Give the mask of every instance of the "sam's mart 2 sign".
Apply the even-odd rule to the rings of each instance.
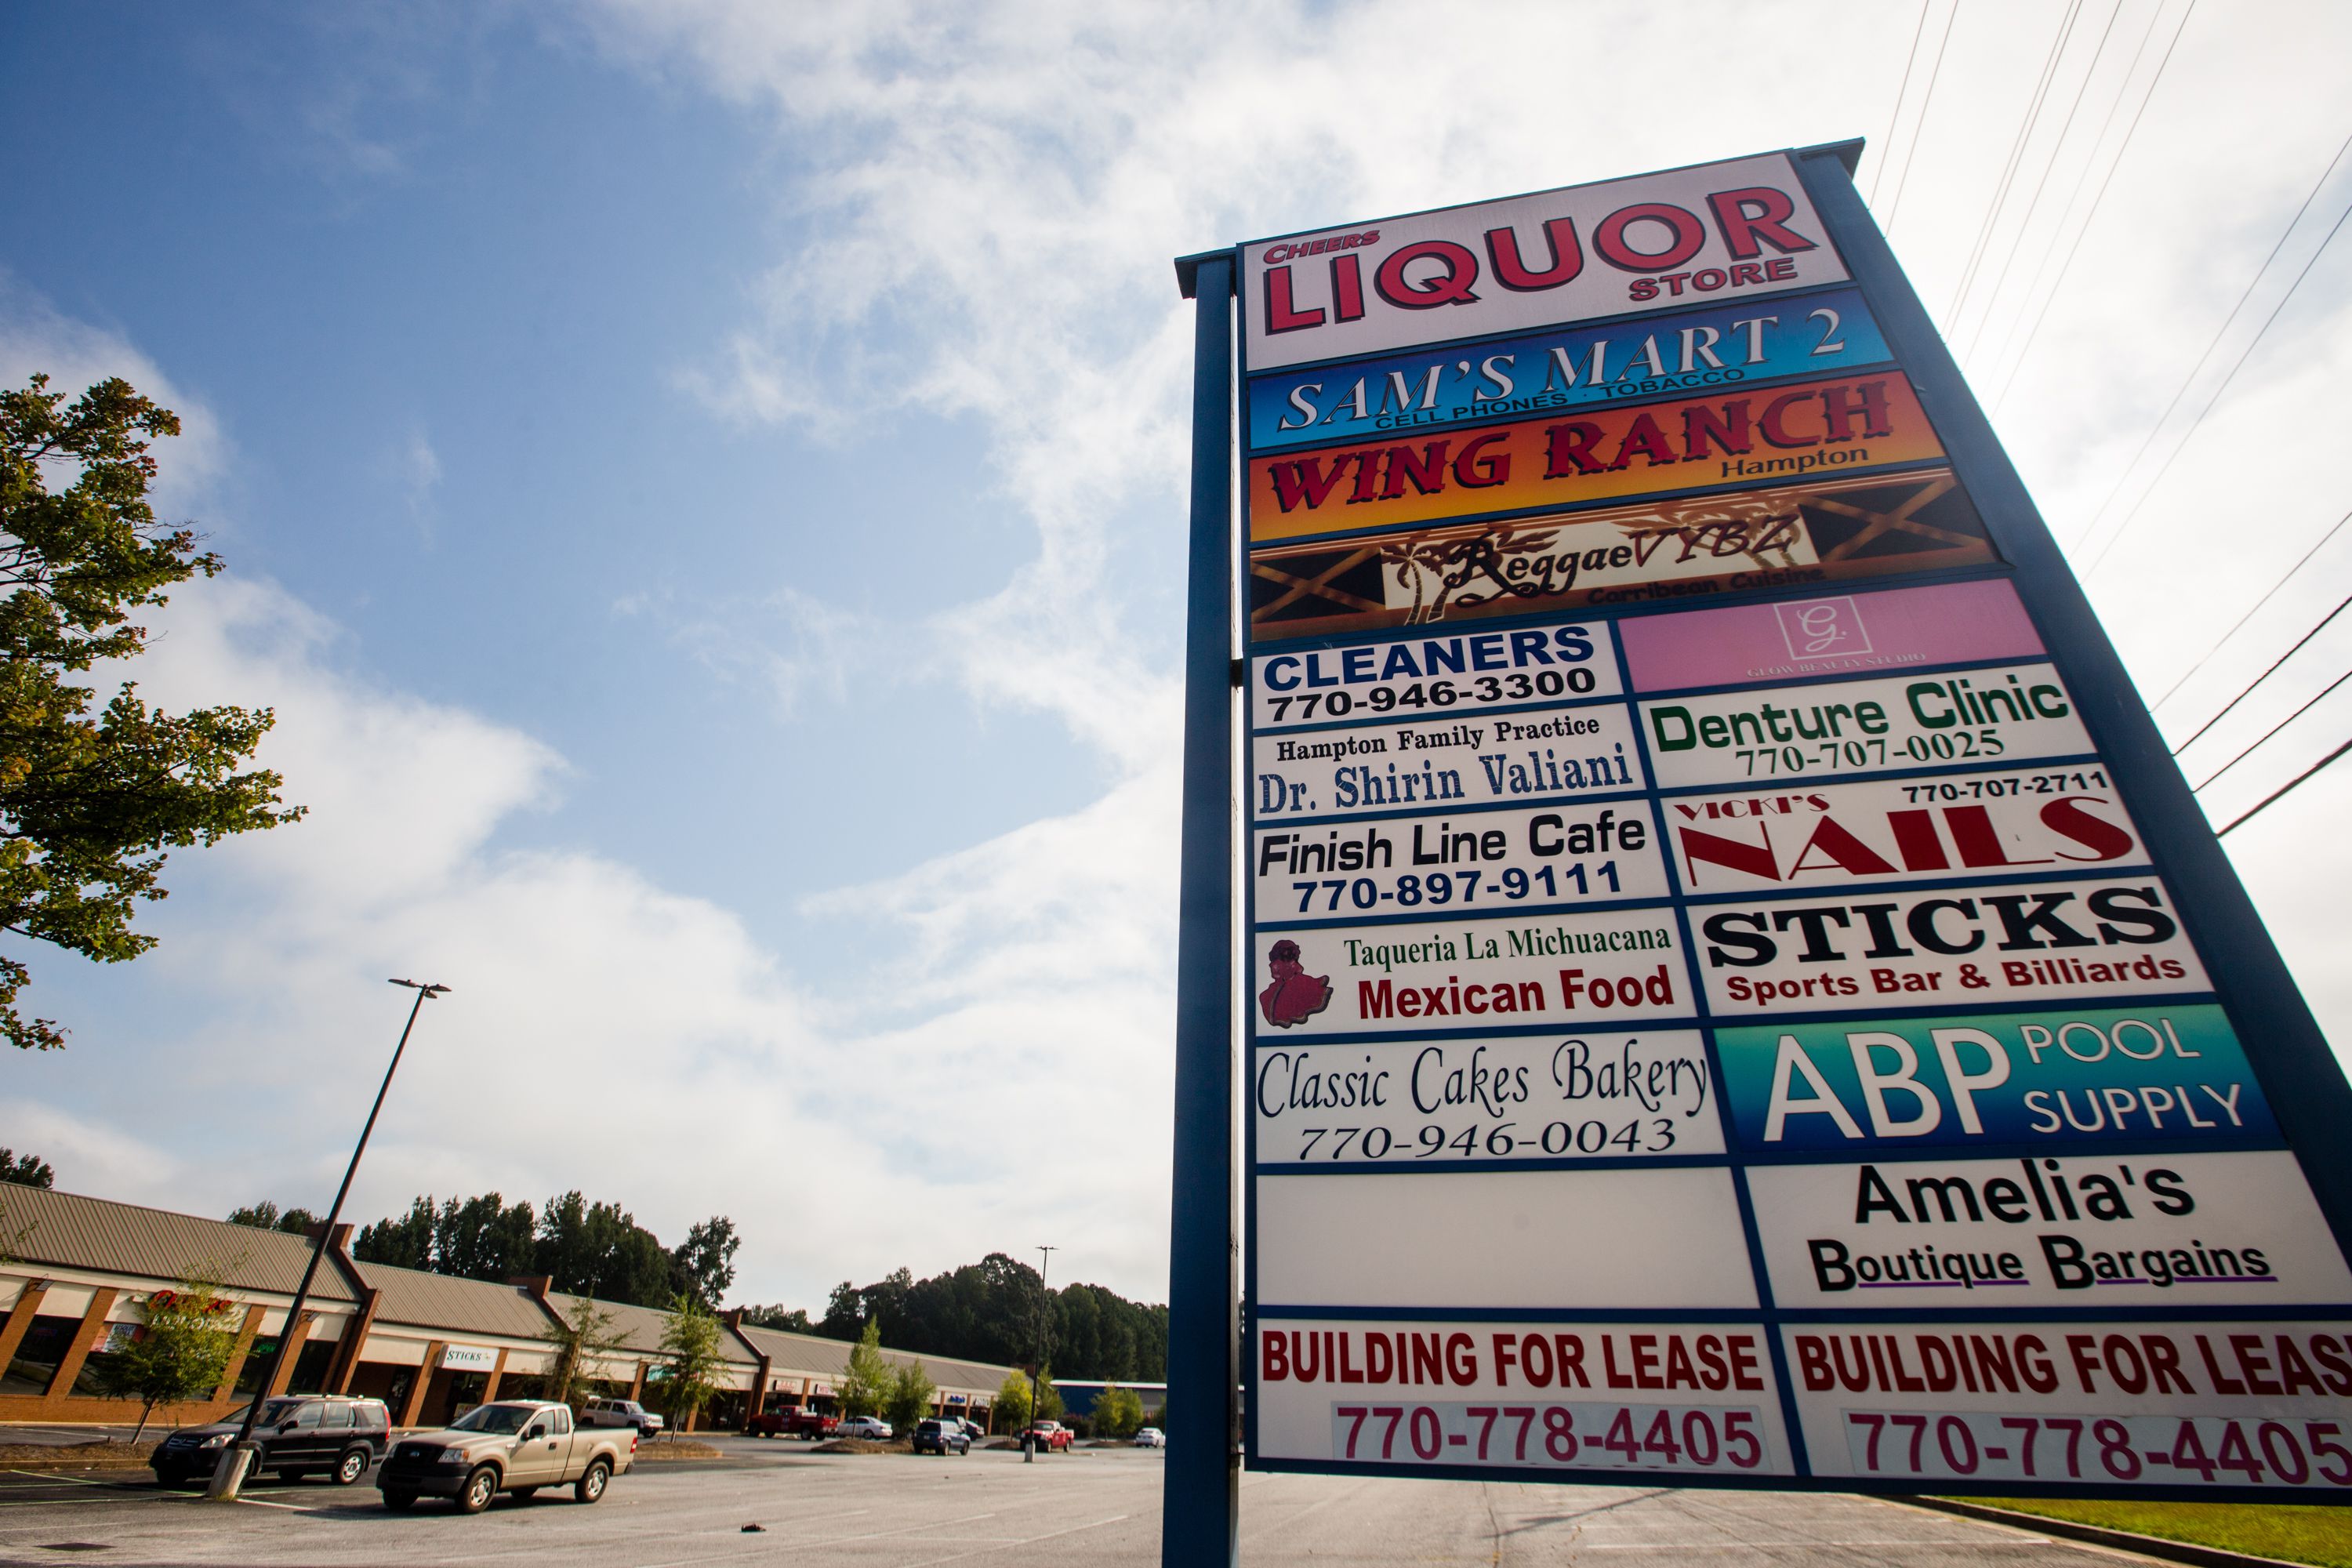
[[[2062,562],[1832,150],[1816,148],[1314,230],[1238,247],[1243,502],[1235,542],[1248,592],[1243,895],[1247,921],[1245,1454],[1256,1468],[1916,1491],[1993,1483],[2021,1491],[2328,1500],[2352,1496],[2352,1270],[2346,1266],[2352,1097]]]

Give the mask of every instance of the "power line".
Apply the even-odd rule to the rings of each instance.
[[[2081,227],[2077,229],[2050,293],[2046,295],[1994,405],[1997,413],[2025,361],[2053,303],[2061,292],[2085,237],[2095,223],[2097,213],[2165,72],[2197,3],[2190,0],[2158,67],[2092,202]]]
[[[2085,570],[2086,578],[2096,572],[2208,416],[2309,273],[2352,214],[2352,202],[2344,209],[2258,330],[2162,464]]]
[[[2347,669],[2326,687],[2296,709],[2200,784],[2193,787],[2192,794],[2200,792],[2296,719],[2352,678],[2352,669]]]
[[[2252,607],[2219,639],[2150,707],[2152,711],[2168,701],[2240,630],[2347,523],[2352,523],[2352,511],[2347,511],[2310,550],[2281,576]]]
[[[1874,205],[1875,195],[1893,148],[1893,142],[1901,109],[1916,60],[1919,44],[1932,0],[1922,0],[1918,20],[1906,56],[1906,65],[1890,116],[1885,137],[1885,148],[1874,170],[1874,178],[1865,205]]]
[[[2058,220],[2046,241],[2025,293],[2025,300],[2030,302],[2040,291],[2061,237],[2067,232],[2083,190],[2098,162],[2099,152],[2105,144],[2108,134],[2120,110],[2161,16],[2164,0],[2158,0],[2150,12],[2147,25],[2131,59],[2119,79],[2116,89],[2073,187],[2069,192]],[[1995,355],[1995,363],[2007,357],[2011,345],[2018,340],[2018,328],[2026,321],[2028,310],[2021,309]],[[2017,362],[2011,362],[2011,379],[2014,376]],[[2046,312],[2049,298],[2044,296],[2042,309]],[[2005,393],[2009,383],[2005,380],[2001,390]],[[2085,86],[2090,79],[2086,73]]]
[[[2056,166],[2123,7],[2124,0],[2117,0],[2099,37],[2034,188],[2026,212],[2010,246],[1977,326],[1960,357],[1969,358],[1989,325],[2010,272],[2023,246],[2049,181]]]
[[[2217,838],[2225,836],[2252,818],[2314,776],[2352,751],[2352,740],[2348,740],[2318,762],[2267,796],[2217,832]]]
[[[2132,473],[2227,334],[2229,329],[2257,289],[2262,279],[2325,184],[2347,149],[2352,147],[2352,135],[2348,137],[2303,202],[2260,267],[2252,277],[2236,303],[2128,462],[2119,473],[2115,484],[2078,541],[2087,539],[2106,510],[2125,486]]]
[[[2071,0],[2041,73],[1995,192],[1966,265],[1960,282],[1941,327],[1948,337],[1965,304],[1983,255],[2007,200],[2026,145],[2038,121],[2058,63],[2079,14],[2082,0]]]
[[[2192,734],[2171,750],[2174,755],[2179,755],[2217,724],[2258,687],[2352,605],[2352,595],[2348,595],[2319,623],[2307,632],[2267,668]]]
[[[1898,177],[1885,232],[1890,237],[1899,217],[1902,200],[1907,185],[1907,176],[1932,109],[1932,102],[1951,32],[1962,1],[1953,0],[1924,93],[1920,119],[1915,123],[1914,133],[1906,151],[1902,173]]]

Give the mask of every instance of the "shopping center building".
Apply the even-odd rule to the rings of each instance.
[[[5,1185],[0,1199],[0,1422],[120,1423],[136,1419],[136,1405],[98,1394],[100,1359],[133,1338],[150,1299],[191,1279],[218,1279],[236,1339],[222,1384],[207,1401],[158,1409],[155,1419],[174,1425],[217,1418],[259,1390],[273,1350],[288,1342],[268,1392],[348,1393],[384,1398],[398,1426],[440,1426],[478,1402],[540,1394],[554,1350],[548,1337],[581,1300],[553,1290],[545,1277],[492,1283],[361,1261],[349,1255],[351,1226],[336,1226],[301,1314],[289,1324],[287,1314],[315,1242],[303,1237],[42,1189]],[[728,1428],[761,1411],[787,1405],[831,1411],[853,1347],[843,1342],[749,1326],[727,1313],[719,1391],[698,1425]],[[608,1350],[590,1361],[591,1394],[645,1399],[657,1407],[666,1312],[631,1304],[597,1301]],[[983,1422],[1010,1367],[883,1350],[893,1367],[919,1361],[938,1388],[937,1409]]]

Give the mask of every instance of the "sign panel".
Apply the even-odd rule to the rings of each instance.
[[[1240,563],[1245,592],[1245,1454],[1261,1468],[1835,1489],[2331,1498],[2352,1487],[2352,1280],[2338,1230],[2352,1231],[2352,1096],[1990,431],[1830,151],[1814,149],[1280,237],[1240,247]]]
[[[1759,1152],[2011,1145],[2054,1149],[2116,1142],[2221,1146],[2250,1139],[2274,1144],[2278,1130],[2245,1056],[2220,1007],[2194,1005],[2116,1009],[2083,1006],[2053,1011],[1773,1025],[1715,1030],[1731,1114],[1742,1146]]]
[[[1721,394],[1657,405],[1599,409],[1571,417],[1520,421],[1453,437],[1417,437],[1254,459],[1250,468],[1251,540],[1264,542],[1357,532],[1466,514],[1541,510],[1605,499],[1851,472],[1937,460],[1943,452],[1906,378],[1891,372],[1773,390]],[[1773,542],[1755,536],[1741,546],[1753,551]]]
[[[1243,247],[1241,278],[1246,363],[1258,369],[1652,310],[1675,303],[1763,297],[1846,278],[1846,271],[1787,155],[1774,154],[1297,235]]]
[[[1480,345],[1475,357],[1431,353],[1402,354],[1254,380],[1248,389],[1251,445],[1261,451],[1370,438],[1392,432],[1449,427],[1528,413],[1762,383],[1871,365],[1889,357],[1883,339],[1855,290],[1843,289],[1808,298],[1802,310],[1732,304],[1616,326],[1572,326]]]
[[[445,1347],[440,1363],[441,1367],[451,1370],[488,1372],[496,1369],[499,1352],[493,1348],[451,1344]]]
[[[1261,1331],[1251,1371],[1265,1407],[1258,1419],[1262,1454],[1325,1466],[1377,1462],[1396,1467],[1491,1467],[1527,1480],[1547,1472],[1638,1477],[1634,1484],[1684,1484],[1696,1476],[1787,1477],[1795,1473],[1770,1368],[1768,1335],[1747,1323],[1530,1322],[1324,1321],[1307,1320]]]
[[[1512,1037],[1267,1047],[1256,1054],[1251,1090],[1261,1169],[1349,1163],[1412,1166],[1504,1165],[1677,1154],[1721,1154],[1724,1146],[1703,1040],[1696,1030],[1611,1030]]]
[[[2093,766],[1975,773],[1676,796],[1664,803],[1668,835],[1681,885],[1693,895],[1937,879],[1966,872],[2064,871],[2146,865],[2147,852],[2102,767]]]
[[[1694,598],[1765,588],[1806,587],[1991,562],[1982,523],[1947,468],[1935,467],[1759,490],[1713,491],[1572,513],[1395,530],[1369,538],[1269,547],[1252,552],[1249,563],[1250,617],[1254,635],[1269,637]]]

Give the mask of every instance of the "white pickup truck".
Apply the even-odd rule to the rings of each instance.
[[[611,1478],[632,1468],[638,1434],[625,1428],[576,1427],[569,1406],[545,1401],[500,1401],[478,1406],[446,1429],[397,1438],[381,1466],[377,1482],[386,1510],[406,1510],[424,1494],[451,1498],[459,1512],[480,1513],[500,1491],[524,1499],[546,1486],[571,1485],[577,1501],[593,1504],[602,1497]]]

